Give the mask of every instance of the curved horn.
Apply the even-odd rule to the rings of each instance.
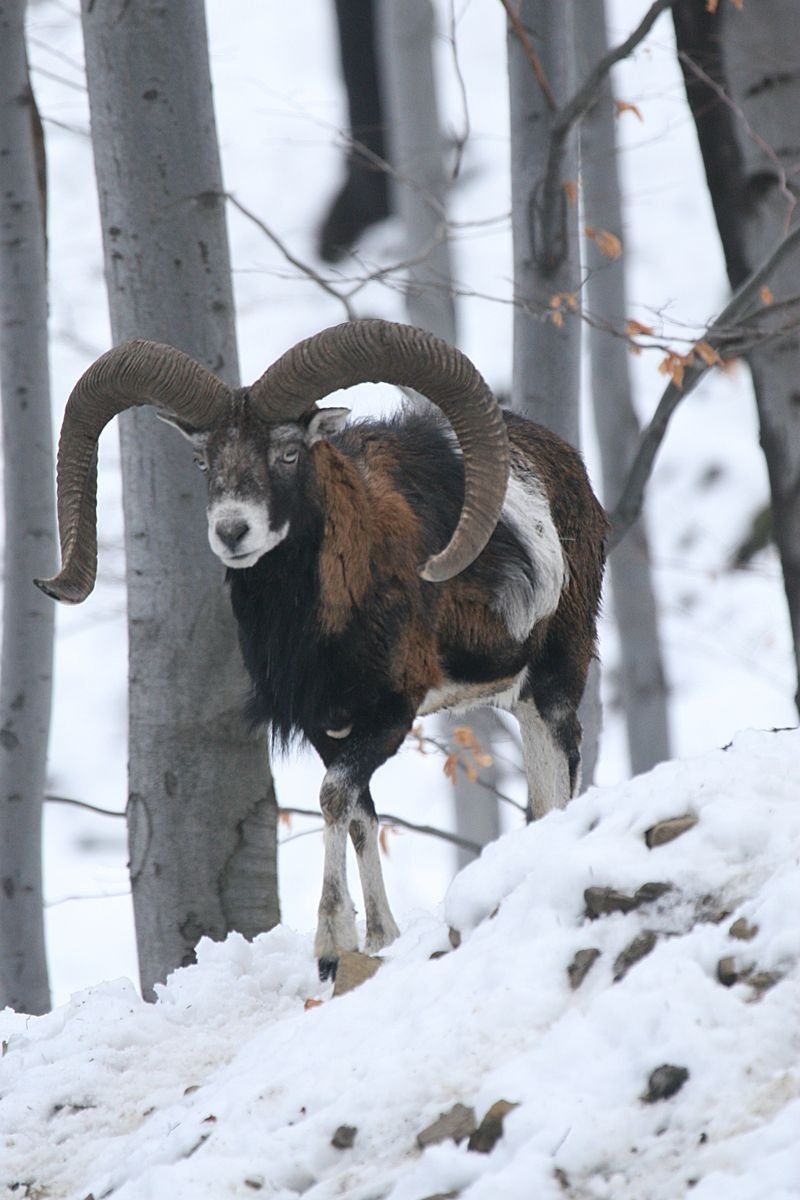
[[[510,449],[505,424],[498,403],[477,369],[460,351],[441,339],[415,327],[379,320],[359,320],[332,327],[297,344],[275,362],[249,390],[252,403],[271,421],[297,419],[328,393],[364,382],[385,382],[416,389],[439,407],[450,422],[462,450],[465,476],[465,499],[459,521],[448,545],[419,568],[424,579],[441,582],[458,574],[469,566],[485,547],[499,519],[506,492],[510,461]]]
[[[208,425],[232,392],[216,376],[186,355],[170,346],[141,340],[124,343],[98,358],[77,382],[66,404],[59,444],[57,470],[57,507],[63,569],[54,578],[34,581],[48,596],[69,603],[80,603],[91,593],[95,582],[97,553],[96,522],[97,442],[106,423],[123,411],[134,406],[155,405],[200,429]]]

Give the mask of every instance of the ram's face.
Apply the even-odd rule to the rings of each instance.
[[[208,474],[208,537],[211,548],[227,568],[238,569],[250,567],[287,538],[305,500],[310,447],[343,425],[347,410],[326,409],[298,422],[268,424],[245,410],[222,427],[193,437],[197,465]]]

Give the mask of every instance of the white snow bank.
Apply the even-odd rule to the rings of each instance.
[[[249,944],[239,937],[200,945],[197,965],[174,973],[154,1006],[143,1004],[125,979],[91,988],[42,1019],[0,1014],[0,1035],[8,1045],[0,1066],[0,1181],[10,1197],[181,1200],[242,1196],[414,1200],[450,1193],[481,1200],[612,1197],[616,1200],[787,1200],[800,1194],[800,865],[800,798],[797,782],[800,731],[743,735],[731,747],[693,762],[670,763],[620,788],[594,791],[533,827],[500,840],[453,882],[441,916],[421,915],[389,952],[377,976],[356,991],[330,1001],[316,980],[310,940],[281,927]],[[492,1153],[481,1154],[449,1141],[419,1151],[415,1135],[458,1102],[473,1107],[479,1119],[500,1098],[516,1104]],[[583,889],[607,885],[629,896],[647,882],[672,883],[672,891],[634,911],[587,919]],[[683,1086],[668,1099],[645,1101],[650,1074],[664,1063],[689,1071]],[[648,850],[643,835],[655,822],[692,813],[696,826],[665,846]],[[653,949],[615,982],[617,956],[645,929],[658,936]],[[601,951],[581,986],[572,991],[566,970],[579,949]],[[743,980],[727,988],[717,980],[718,963],[728,957]],[[330,1139],[342,1124],[356,1128],[352,1148],[336,1149]],[[728,931],[738,917],[757,930],[751,940],[736,940]],[[463,935],[460,948],[430,961],[432,951],[449,949],[448,924]],[[309,997],[322,997],[324,1004],[305,1010]]]

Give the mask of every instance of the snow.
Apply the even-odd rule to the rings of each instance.
[[[335,1000],[317,981],[311,946],[321,868],[319,821],[297,817],[283,834],[279,874],[284,925],[250,944],[238,937],[199,947],[197,965],[173,974],[153,1006],[139,999],[123,822],[54,803],[47,806],[45,848],[48,948],[56,1009],[42,1018],[0,1013],[0,1194],[64,1200],[248,1196],[416,1200],[457,1191],[473,1200],[571,1196],[578,1200],[779,1200],[800,1195],[798,933],[800,806],[795,780],[800,733],[756,731],[796,725],[791,644],[777,556],[767,549],[745,570],[730,570],[731,553],[768,492],[748,380],[742,368],[709,376],[674,417],[650,487],[650,521],[676,760],[630,782],[618,698],[616,635],[608,606],[601,627],[606,723],[596,789],[529,830],[504,809],[506,835],[454,880],[451,847],[404,831],[391,836],[383,870],[402,933],[374,980]],[[207,7],[225,185],[313,265],[313,230],[338,179],[343,111],[329,0],[279,7],[244,0],[210,0]],[[678,347],[726,303],[724,271],[667,20],[662,16],[647,44],[614,72],[618,95],[639,107],[619,118],[632,313]],[[457,58],[469,103],[465,113],[448,38],[437,46],[446,128],[470,131],[461,176],[452,193],[461,343],[497,389],[508,388],[511,358],[510,263],[502,6],[473,2],[455,5]],[[50,186],[51,317],[54,420],[78,374],[109,344],[76,0],[39,0],[30,13],[33,79],[47,127]],[[49,791],[122,812],[126,797],[125,600],[117,445],[109,433],[100,445],[100,570],[97,589],[86,606],[60,612]],[[293,341],[343,317],[343,308],[285,261],[253,224],[233,209],[229,214],[243,378],[253,378]],[[409,746],[375,776],[378,807],[415,821],[449,828],[453,817],[441,757]],[[480,1117],[500,1098],[517,1103],[492,1154],[447,1142],[418,1151],[415,1135],[459,1101]],[[674,887],[653,905],[588,921],[584,889],[610,886],[628,895],[654,880]],[[274,764],[282,803],[313,810],[322,770],[312,754]],[[341,287],[399,255],[399,230],[391,221],[365,237],[358,262],[342,264]],[[641,417],[647,418],[663,388],[657,352],[631,359]],[[358,293],[358,313],[403,319],[397,280],[391,277]],[[671,1099],[645,1103],[649,1074],[664,1063],[688,1069],[687,1081]],[[699,822],[674,842],[648,851],[642,834],[656,822],[689,813]],[[645,929],[658,935],[653,950],[614,983],[617,956]],[[732,956],[738,971],[779,977],[766,991],[744,980],[726,988],[716,979],[719,960]],[[601,955],[575,992],[565,973],[576,952],[593,946]],[[613,36],[625,35],[646,3],[614,2]],[[510,738],[500,786],[518,800],[523,788]],[[347,398],[361,412],[394,399],[368,390]],[[357,1129],[351,1150],[330,1145],[341,1124]],[[759,931],[748,943],[728,934],[740,916]],[[591,419],[586,412],[587,458],[595,479]],[[441,0],[440,28],[449,29],[450,6]]]
[[[335,999],[316,979],[309,936],[280,927],[250,943],[234,934],[223,944],[201,942],[197,964],[171,975],[155,1006],[143,1003],[125,978],[85,989],[47,1017],[1,1016],[0,1035],[7,1043],[0,1073],[0,1135],[8,1193],[47,1197],[193,1200],[258,1193],[279,1198],[376,1197],[411,1200],[454,1191],[473,1200],[561,1196],[661,1200],[691,1194],[705,1200],[794,1197],[800,1186],[800,969],[800,810],[795,783],[800,731],[742,734],[728,749],[668,765],[616,788],[595,789],[530,828],[505,835],[455,879],[442,906],[413,918],[374,979]],[[517,1105],[505,1119],[502,1138],[489,1155],[446,1141],[419,1152],[415,1136],[458,1102],[482,1115],[500,1098]],[[673,889],[640,909],[589,920],[583,890],[606,885],[628,894],[655,880]],[[689,1071],[684,1085],[668,1099],[644,1101],[651,1072],[666,1063]],[[697,825],[668,844],[648,850],[643,833],[659,821],[690,813]],[[615,982],[616,958],[645,929],[658,935],[653,949]],[[572,991],[566,971],[576,952],[589,946],[601,953],[581,985]],[[744,980],[726,988],[716,977],[719,960],[733,955]],[[356,1128],[352,1149],[332,1147],[332,1135],[342,1124]],[[750,941],[735,940],[728,930],[740,917],[757,930]],[[772,986],[762,991],[747,980],[746,970],[772,973]],[[450,927],[461,933],[461,946],[451,950]]]

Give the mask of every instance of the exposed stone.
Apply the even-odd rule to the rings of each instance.
[[[647,1090],[641,1098],[645,1103],[653,1103],[670,1098],[680,1090],[689,1077],[689,1071],[685,1067],[668,1064],[663,1064],[652,1072],[649,1077]]]
[[[334,1148],[342,1150],[352,1148],[357,1134],[357,1127],[343,1124],[336,1129],[331,1139],[331,1144]]]
[[[648,955],[656,945],[657,939],[656,933],[651,930],[642,930],[617,957],[614,963],[613,974],[614,983],[622,980],[632,966]]]
[[[569,1178],[565,1170],[559,1167],[555,1167],[553,1173],[554,1177],[556,1181],[564,1191],[569,1190],[570,1186]]]
[[[728,932],[729,936],[738,940],[749,941],[753,939],[758,933],[758,926],[749,924],[745,918],[738,918],[730,927]]]
[[[587,916],[592,919],[618,912],[627,913],[656,900],[675,888],[670,882],[646,882],[632,895],[622,892],[610,887],[588,887],[584,892]]]
[[[425,1197],[424,1200],[456,1200],[462,1193],[459,1191],[451,1191],[447,1193],[438,1193]]]
[[[458,1143],[471,1136],[476,1128],[476,1120],[474,1110],[457,1102],[448,1112],[441,1114],[438,1119],[418,1133],[416,1140],[420,1149],[448,1140],[452,1140]]]
[[[574,991],[578,989],[601,953],[599,949],[591,947],[577,951],[567,969],[570,986]]]
[[[469,1138],[468,1147],[470,1151],[487,1154],[491,1152],[503,1134],[503,1125],[506,1115],[519,1105],[500,1099],[492,1105],[484,1116],[478,1127]]]
[[[587,915],[592,919],[618,912],[626,913],[632,911],[636,908],[636,903],[633,897],[609,887],[598,887],[594,886],[585,889],[584,894]]]
[[[694,827],[698,822],[698,817],[693,814],[687,814],[683,816],[664,820],[659,822],[645,831],[645,841],[648,848],[652,849],[668,843]]]
[[[462,940],[460,931],[454,928],[450,927],[448,933],[449,940],[452,947],[455,949],[459,948]]]
[[[778,972],[764,971],[748,973],[743,977],[749,986],[753,988],[755,994],[753,999],[760,999],[761,995],[779,982],[782,977]]]
[[[634,899],[637,907],[647,903],[651,903],[659,899],[664,895],[674,890],[674,885],[668,882],[647,882],[638,889],[634,895]]]
[[[717,967],[717,977],[720,983],[727,987],[731,987],[740,980],[740,974],[736,966],[736,959],[732,956],[726,956],[719,960]]]
[[[334,997],[342,995],[360,985],[373,976],[384,962],[382,958],[363,954],[357,951],[344,952],[339,956],[333,993]]]

